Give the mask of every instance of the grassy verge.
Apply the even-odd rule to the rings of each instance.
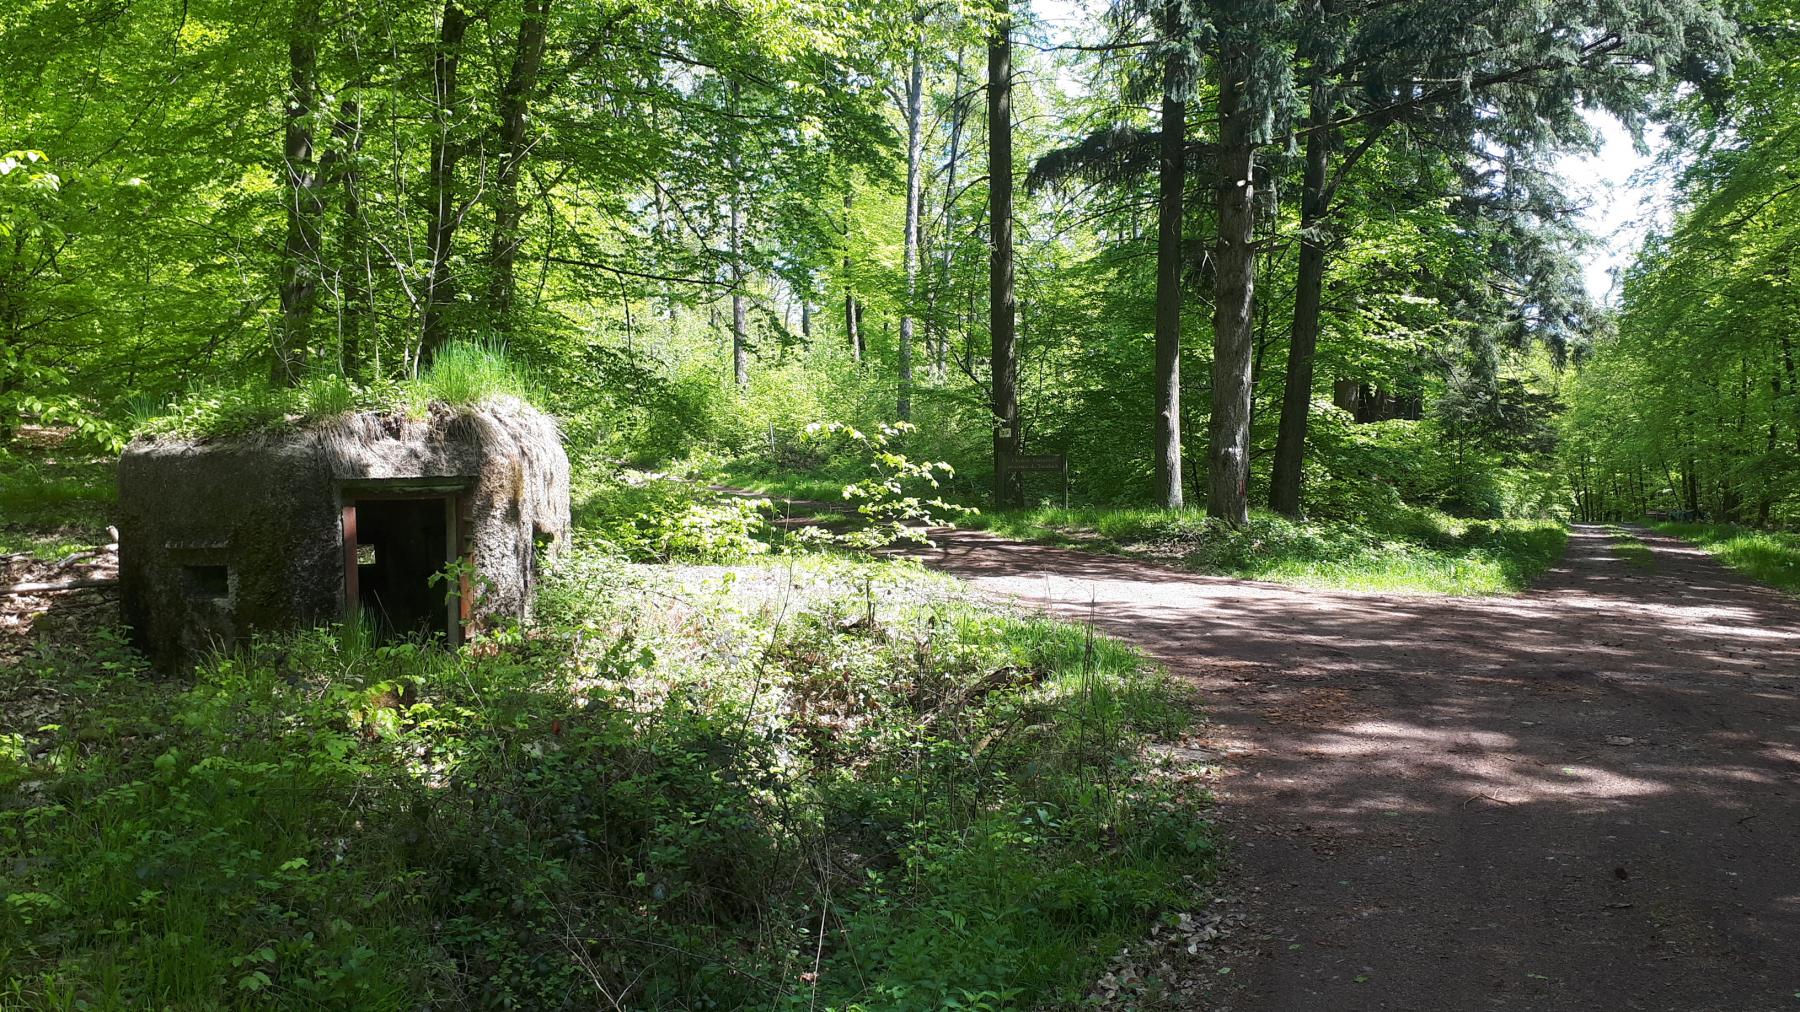
[[[1648,545],[1627,530],[1613,525],[1608,531],[1613,540],[1612,550],[1628,564],[1636,568],[1647,571],[1655,569],[1654,555]]]
[[[1561,556],[1567,532],[1553,521],[1467,521],[1427,510],[1407,509],[1374,523],[1291,521],[1273,514],[1257,512],[1248,527],[1238,531],[1210,521],[1199,511],[1174,512],[1150,509],[1035,509],[985,513],[968,522],[1013,537],[1074,545],[1088,549],[1169,559],[1200,572],[1315,587],[1406,593],[1487,594],[1519,591]]]
[[[806,555],[727,567],[635,566],[590,553],[575,558],[545,591],[538,623],[453,655],[328,631],[257,644],[176,681],[151,678],[111,629],[86,642],[44,644],[0,680],[0,1008],[684,1008],[875,1009],[1075,1007],[1103,962],[1160,914],[1190,908],[1214,854],[1197,771],[1151,761],[1154,742],[1182,733],[1187,701],[1131,651],[1070,626],[997,614],[965,599],[954,584],[905,564]]]
[[[15,455],[0,448],[0,556],[20,553],[50,560],[105,541],[104,531],[116,498],[112,458],[73,453],[48,453],[37,451]]]
[[[858,477],[823,477],[811,474],[774,471],[740,466],[727,465],[718,469],[709,480],[714,482],[776,498],[805,500],[832,503],[841,502],[844,487]]]
[[[1800,593],[1800,534],[1752,530],[1728,524],[1698,523],[1659,523],[1656,530],[1695,543],[1727,565],[1744,573],[1759,581],[1792,593]]]

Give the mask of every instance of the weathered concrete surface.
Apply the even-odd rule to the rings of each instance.
[[[423,419],[367,412],[299,432],[197,441],[139,440],[126,449],[119,464],[120,581],[123,615],[141,647],[166,669],[213,648],[228,648],[254,632],[284,631],[338,620],[344,616],[345,570],[342,506],[362,494],[421,481],[455,489],[459,496],[465,557],[479,575],[480,593],[473,599],[471,619],[527,615],[535,585],[538,553],[562,551],[569,536],[569,467],[554,420],[516,401],[459,411],[435,406]]]

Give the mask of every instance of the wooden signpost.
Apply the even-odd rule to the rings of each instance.
[[[997,484],[1000,489],[1005,489],[1009,478],[1014,475],[1028,472],[1061,473],[1063,485],[1063,507],[1068,509],[1069,495],[1069,472],[1066,454],[1044,454],[1036,455],[1008,454],[1000,457],[997,462]]]

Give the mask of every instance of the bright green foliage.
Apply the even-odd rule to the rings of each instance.
[[[1531,517],[1566,518],[1565,489],[1546,470],[1553,441],[1541,415],[1523,409],[1514,416],[1527,427],[1522,445],[1509,445],[1498,426],[1467,427],[1443,416],[1416,421],[1401,419],[1354,425],[1340,408],[1319,406],[1312,432],[1317,449],[1308,464],[1315,505],[1311,512],[1320,518],[1378,521],[1410,505],[1443,511],[1458,516],[1493,519]],[[1446,392],[1445,403],[1452,403],[1453,392]]]
[[[194,5],[125,6],[92,19],[60,2],[27,3],[0,15],[1,151],[7,151],[0,265],[0,398],[26,384],[34,416],[118,420],[128,396],[174,394],[199,374],[222,384],[265,375],[275,346],[295,342],[301,374],[341,374],[361,384],[412,374],[437,351],[436,340],[501,333],[524,361],[580,360],[589,349],[631,348],[637,327],[715,301],[725,288],[723,209],[713,197],[733,190],[750,223],[735,252],[753,300],[758,354],[771,358],[797,336],[772,302],[800,290],[817,299],[815,274],[839,260],[837,223],[816,198],[840,194],[857,168],[873,168],[893,134],[880,109],[878,40],[899,43],[892,13],[867,4],[476,4],[423,0],[369,7],[314,0],[274,7],[220,0]],[[980,29],[947,7],[935,43]],[[536,74],[519,76],[523,47],[542,35]],[[46,148],[57,175],[45,174],[36,147]],[[292,94],[297,66],[306,69],[304,93]]]
[[[0,737],[0,855],[9,869],[0,926],[5,1001],[32,1007],[473,1007],[678,1009],[704,994],[725,1008],[937,1008],[966,993],[991,993],[990,1007],[1073,1007],[1098,966],[1157,913],[1192,901],[1183,877],[1208,875],[1214,847],[1198,794],[1147,766],[1140,746],[1178,731],[1187,717],[1175,690],[1123,648],[1066,625],[1001,617],[963,602],[947,583],[892,564],[811,561],[742,568],[704,582],[581,555],[545,594],[542,626],[453,655],[407,646],[370,647],[355,630],[262,643],[175,682],[151,679],[111,635],[48,647],[0,676],[0,699],[34,722]]]
[[[981,65],[994,5],[501,3],[412,0],[375,9],[308,0],[270,9],[222,0],[177,9],[127,4],[95,26],[48,0],[9,11],[0,25],[5,112],[14,156],[2,218],[21,243],[0,268],[0,318],[18,321],[0,349],[0,402],[107,446],[133,430],[189,435],[254,430],[415,398],[390,386],[436,373],[451,404],[480,397],[481,372],[443,368],[470,341],[501,340],[577,450],[656,471],[688,458],[781,475],[846,463],[803,439],[806,425],[835,419],[872,433],[894,418],[901,319],[918,324],[906,458],[954,464],[944,498],[975,505],[990,485]],[[1335,186],[1317,373],[1308,511],[1351,517],[1390,486],[1428,489],[1415,503],[1480,515],[1556,511],[1548,495],[1522,505],[1493,490],[1544,464],[1478,443],[1513,408],[1542,420],[1559,406],[1498,393],[1511,381],[1541,396],[1549,384],[1518,346],[1576,342],[1589,319],[1550,283],[1565,278],[1573,233],[1545,209],[1563,203],[1531,158],[1492,159],[1581,141],[1575,98],[1626,111],[1669,75],[1678,33],[1701,64],[1724,47],[1711,4],[1683,3],[1647,24],[1644,5],[1557,0],[1521,20],[1486,4],[1398,4],[1321,20],[1303,4],[1183,2],[1179,37],[1158,36],[1162,4],[1136,3],[1111,27],[1139,51],[1046,53],[1029,5],[1016,4],[1015,175],[1047,180],[1057,152],[1086,137],[1114,139],[1016,207],[1024,451],[1069,454],[1080,500],[1140,503],[1149,480],[1151,240],[1144,226],[1154,117],[1141,106],[1176,53],[1191,125],[1180,426],[1186,459],[1204,462],[1210,313],[1202,298],[1212,235],[1213,68],[1221,46],[1252,43],[1263,193],[1250,455],[1254,495],[1266,488],[1296,288],[1298,160],[1284,152],[1282,125],[1303,129],[1305,80],[1329,63],[1367,88],[1336,87],[1345,173]],[[1453,494],[1439,471],[1373,473],[1334,452],[1345,441],[1323,395],[1341,383],[1413,406],[1391,414],[1432,416],[1463,450]],[[914,52],[923,52],[922,235],[913,285],[904,276],[904,118],[897,102]],[[1599,25],[1611,62],[1596,70],[1570,49],[1574,25]],[[1416,79],[1434,82],[1418,106],[1382,111]],[[732,344],[748,348],[748,383],[733,382]],[[1488,139],[1476,164],[1455,153],[1470,134]],[[854,306],[861,339],[853,353],[846,312]],[[1550,68],[1499,80],[1513,64]]]
[[[1627,277],[1616,337],[1602,344],[1569,391],[1573,409],[1565,428],[1564,467],[1590,519],[1632,516],[1651,510],[1704,514],[1715,520],[1763,525],[1800,519],[1800,375],[1796,375],[1791,271],[1799,205],[1789,177],[1800,120],[1800,52],[1790,31],[1783,29],[1749,33],[1758,59],[1685,102],[1672,129],[1694,155],[1677,182],[1680,213],[1671,226],[1651,236]],[[1791,24],[1794,5],[1774,0],[1752,5],[1752,23]]]
[[[574,477],[572,493],[575,524],[596,548],[620,557],[641,561],[731,562],[768,551],[770,530],[768,515],[772,508],[767,500],[712,495],[692,481],[637,473],[600,473],[588,466]]]
[[[850,504],[861,521],[852,531],[833,531],[825,527],[803,528],[801,534],[825,534],[830,541],[855,548],[878,548],[898,542],[925,543],[927,530],[977,512],[972,508],[945,502],[937,492],[943,487],[939,479],[954,477],[954,467],[944,462],[914,461],[901,452],[896,442],[917,429],[908,422],[897,422],[869,434],[840,423],[814,424],[807,433],[816,440],[835,441],[849,448],[853,455],[867,459],[864,476],[843,486],[841,498]]]
[[[112,459],[88,457],[73,446],[51,456],[40,452],[12,454],[0,450],[0,556],[23,552],[41,558],[56,558],[106,542],[105,530],[115,494]]]

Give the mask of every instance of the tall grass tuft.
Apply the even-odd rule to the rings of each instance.
[[[513,397],[528,401],[533,400],[538,392],[527,371],[510,357],[503,342],[495,340],[460,340],[449,342],[435,354],[426,370],[410,386],[410,395],[425,402],[439,402],[455,407],[469,407],[498,398]]]
[[[331,374],[310,379],[296,390],[296,413],[307,419],[327,419],[345,415],[361,408],[366,401],[364,394],[349,378],[336,374]]]

